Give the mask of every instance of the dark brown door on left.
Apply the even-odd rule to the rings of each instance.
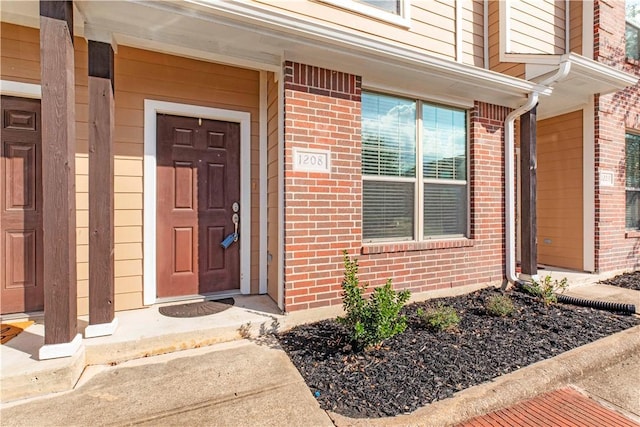
[[[42,310],[44,301],[43,286],[42,215],[41,156],[40,100],[35,100],[2,96],[2,122],[1,173],[1,205],[0,224],[1,240],[0,244],[1,276],[1,314]]]
[[[233,205],[240,202],[240,128],[238,123],[199,119],[158,114],[157,124],[157,296],[162,297],[195,295],[235,289],[239,289],[239,251],[239,240],[224,250],[220,244],[226,236],[234,231],[233,216]]]

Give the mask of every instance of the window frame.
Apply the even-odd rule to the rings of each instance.
[[[635,61],[640,61],[640,26],[626,19],[625,24],[625,54],[626,58]],[[628,32],[628,27],[632,27],[635,31],[636,35],[636,49],[635,56],[629,56],[627,53],[629,40],[626,36],[627,30]]]
[[[628,147],[628,136],[632,135],[640,140],[640,134],[639,132],[627,130],[625,133],[625,231],[635,232],[640,231],[640,224],[636,227],[631,228],[627,227],[628,219],[626,213],[626,198],[628,193],[630,192],[639,194],[638,195],[640,198],[640,187],[628,187],[626,179],[626,166]],[[639,167],[638,173],[640,176],[640,165]]]
[[[365,3],[359,2],[355,0],[319,0],[319,1],[366,16],[373,18],[377,20],[389,23],[409,29],[411,25],[410,11],[411,0],[397,0],[400,7],[400,14],[395,14]]]
[[[411,177],[376,175],[368,175],[364,173],[364,166],[362,174],[363,188],[364,181],[393,182],[413,183],[414,189],[414,199],[413,236],[406,238],[364,238],[364,211],[363,215],[363,233],[362,240],[363,244],[409,243],[430,242],[442,240],[463,240],[471,238],[471,176],[470,147],[471,143],[470,108],[430,101],[422,98],[418,98],[374,90],[363,89],[363,92],[409,100],[416,103],[416,128],[415,177]],[[424,152],[423,141],[423,104],[432,105],[465,112],[465,180],[429,178],[424,177],[424,167],[423,156]],[[429,183],[437,184],[465,186],[465,231],[461,234],[452,234],[424,236],[424,189]],[[363,196],[363,210],[364,208],[364,194]]]

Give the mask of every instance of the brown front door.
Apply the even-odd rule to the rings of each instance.
[[[233,205],[240,202],[239,168],[240,136],[240,124],[219,121],[164,115],[158,115],[157,122],[157,297],[165,297],[203,294],[240,288],[239,248],[239,240],[224,250],[220,244],[226,236],[234,231],[233,214]]]
[[[1,174],[1,205],[0,224],[1,240],[0,244],[1,276],[1,314],[42,310],[44,298],[43,289],[42,210],[40,101],[36,100],[2,96],[2,120]]]

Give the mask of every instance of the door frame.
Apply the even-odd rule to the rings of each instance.
[[[156,275],[156,233],[157,199],[156,188],[157,183],[156,168],[157,136],[157,114],[166,114],[239,123],[240,127],[240,200],[241,205],[240,218],[241,229],[240,236],[240,294],[250,294],[251,238],[251,172],[250,168],[251,140],[250,128],[251,120],[251,113],[195,105],[144,99],[144,130],[143,193],[143,304],[148,305],[154,304],[157,300]]]

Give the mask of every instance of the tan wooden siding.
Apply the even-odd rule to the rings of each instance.
[[[582,110],[539,121],[537,127],[537,148],[538,180],[537,184],[538,258],[540,263],[560,267],[583,270],[583,218],[582,214],[583,204],[583,139]]]
[[[278,282],[279,248],[278,244],[279,226],[278,218],[279,192],[278,178],[279,170],[278,121],[278,83],[274,78],[274,73],[269,72],[267,76],[267,101],[268,107],[267,111],[268,121],[267,129],[268,137],[267,142],[268,146],[267,161],[267,250],[270,255],[270,259],[267,265],[267,290],[268,294],[274,301],[278,301],[279,281]]]
[[[451,59],[455,59],[456,46],[455,41],[455,3],[449,0],[411,1],[411,27],[408,29],[371,18],[353,11],[320,1],[254,0],[254,2],[267,9],[278,10],[294,16],[322,23],[331,28],[367,34],[373,38],[419,49],[434,55]]]
[[[582,30],[583,32],[583,1],[570,1],[570,51],[578,54],[583,55]]]
[[[489,25],[488,33],[489,37],[489,67],[491,70],[506,74],[514,77],[523,78],[525,77],[525,66],[523,63],[503,62],[500,61],[500,39],[499,2],[494,0],[489,2],[489,15],[488,19]]]
[[[462,3],[462,62],[479,67],[484,67],[484,6],[482,0],[463,0]]]
[[[508,53],[554,54],[565,54],[565,2],[552,0],[513,0],[506,4],[511,5],[510,14],[510,32],[511,48]]]
[[[0,74],[2,79],[25,83],[39,84],[40,80],[40,57],[39,30],[15,25],[2,22],[0,25],[0,34],[1,46],[0,55],[1,59],[0,64]]]
[[[143,154],[144,99],[152,99],[249,112],[252,118],[251,129],[251,161],[252,239],[251,292],[258,292],[259,252],[259,174],[259,72],[120,46],[115,58],[115,104],[116,108],[115,149],[115,285],[116,291],[115,310],[123,310],[141,307],[143,286],[142,248]],[[88,134],[87,45],[84,39],[75,38],[77,148],[76,163],[78,282],[78,310],[80,315],[88,314]],[[39,30],[2,23],[1,28],[2,45],[0,74],[2,79],[36,84],[40,82]]]

